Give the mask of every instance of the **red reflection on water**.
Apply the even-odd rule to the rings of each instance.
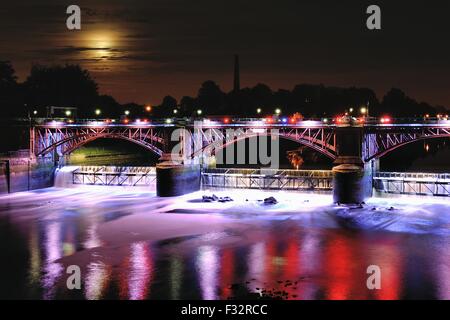
[[[121,265],[119,277],[119,295],[120,299],[140,300],[148,297],[150,289],[150,282],[152,278],[153,264],[150,251],[146,243],[142,242],[143,243],[135,243],[130,246],[129,253],[122,262]]]
[[[402,255],[399,251],[399,242],[394,243],[380,244],[376,249],[372,249],[371,260],[372,264],[380,266],[381,272],[381,289],[377,290],[372,290],[375,299],[386,300],[394,300],[399,299],[401,291],[402,280],[401,275],[403,265],[402,260]]]
[[[299,253],[299,245],[297,237],[291,237],[288,241],[287,247],[283,254],[284,260],[283,279],[292,281],[292,285],[286,284],[285,282],[283,290],[289,294],[289,298],[296,298],[298,290],[296,282],[298,277],[299,271],[300,262]]]
[[[265,269],[264,273],[263,286],[267,289],[268,284],[276,284],[277,272],[279,268],[280,259],[277,256],[277,245],[276,241],[273,237],[269,237],[271,238],[265,243],[265,259],[264,263]]]
[[[230,285],[234,282],[235,262],[233,249],[227,248],[222,251],[221,262],[221,293],[220,298],[225,299],[229,298],[232,294],[232,290],[230,289]]]
[[[326,266],[325,271],[327,275],[326,294],[326,299],[333,300],[341,300],[349,298],[351,287],[354,280],[354,276],[351,271],[352,258],[352,248],[347,238],[340,235],[335,235],[325,248],[325,260]]]

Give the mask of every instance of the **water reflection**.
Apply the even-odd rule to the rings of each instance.
[[[104,212],[82,202],[67,211],[64,204],[48,206],[48,214],[43,218],[18,219],[19,215],[15,212],[13,222],[18,228],[12,228],[6,223],[0,223],[0,235],[6,235],[25,230],[22,236],[27,240],[11,242],[9,247],[17,253],[10,264],[27,261],[27,269],[22,272],[19,268],[13,278],[23,279],[22,298],[59,299],[75,297],[93,300],[100,299],[220,299],[239,298],[241,294],[251,294],[255,297],[263,292],[289,299],[387,299],[420,298],[450,299],[450,237],[443,235],[429,235],[380,231],[351,230],[340,227],[317,227],[305,226],[302,220],[265,216],[263,223],[255,217],[244,221],[252,227],[242,231],[242,226],[232,221],[221,229],[211,220],[211,227],[189,236],[177,237],[175,241],[154,236],[163,228],[171,228],[171,224],[161,220],[163,215],[141,215],[137,223],[125,231],[128,217],[141,211],[142,204],[136,206],[125,200],[118,204],[112,220],[109,206]],[[80,265],[82,272],[82,296],[69,292],[65,287],[66,267],[72,264]],[[381,290],[369,290],[366,285],[368,265],[378,265],[382,270]],[[137,228],[148,219],[152,219],[151,229],[150,240],[142,235],[146,228]],[[6,251],[0,249],[0,260],[12,259]],[[111,246],[111,241],[117,236],[126,239]],[[321,216],[327,226],[332,225],[332,220],[326,220],[329,215]],[[201,219],[212,219],[205,213]],[[190,215],[184,215],[182,219],[191,219]],[[0,213],[0,222],[5,218]],[[15,210],[11,204],[10,213]],[[4,297],[9,292],[1,292]]]
[[[98,300],[104,297],[105,291],[111,278],[111,274],[112,272],[111,267],[101,262],[91,262],[87,267],[87,274],[85,280],[85,295],[86,299],[91,300]]]
[[[41,268],[41,257],[39,245],[39,235],[37,225],[33,224],[30,228],[29,243],[29,250],[30,255],[29,266],[29,284],[31,288],[39,287]]]
[[[87,264],[84,285],[85,299],[100,299],[115,296],[116,290],[119,298],[135,300],[160,298],[175,299],[195,298],[197,289],[201,298],[208,300],[233,298],[237,295],[233,290],[233,284],[240,284],[247,287],[248,292],[259,293],[263,290],[274,292],[283,292],[285,299],[401,299],[405,291],[423,290],[420,286],[424,279],[414,279],[416,285],[403,286],[404,274],[408,268],[404,261],[405,254],[401,251],[402,239],[395,236],[388,241],[363,237],[357,234],[345,234],[328,230],[323,234],[316,230],[310,233],[304,230],[299,229],[290,236],[280,236],[276,230],[270,230],[266,240],[244,246],[232,246],[202,245],[193,251],[179,252],[165,251],[161,249],[152,250],[152,242],[137,242],[129,245],[123,258],[116,268],[105,262],[102,255],[94,255],[94,260]],[[39,282],[40,268],[44,270],[42,281],[44,299],[59,298],[55,293],[63,271],[63,266],[55,261],[64,256],[64,243],[61,236],[61,222],[52,222],[46,226],[44,235],[45,251],[42,256],[38,249],[39,238],[37,232],[31,232],[29,243],[30,256],[29,277],[30,284],[35,285]],[[449,251],[447,247],[440,249],[436,254],[435,274],[426,282],[433,281],[436,288],[435,298],[449,299],[450,285]],[[382,290],[368,290],[366,286],[367,275],[366,268],[373,263],[381,267],[382,273]],[[187,276],[186,270],[194,270],[196,276]],[[422,277],[426,275],[422,272],[416,273],[412,277]],[[427,262],[411,268],[422,268]],[[153,291],[153,282],[158,284]],[[428,288],[430,295],[435,291]],[[88,239],[93,233],[87,232]],[[410,297],[416,296],[413,292]]]
[[[61,222],[52,222],[46,225],[45,232],[45,238],[44,242],[45,246],[45,257],[44,276],[42,280],[43,284],[44,292],[44,299],[49,299],[53,298],[55,291],[55,285],[62,272],[63,269],[61,264],[56,262],[55,261],[62,257],[62,244],[60,232],[61,230]]]
[[[198,254],[196,260],[196,262],[202,297],[205,300],[213,300],[217,299],[217,290],[218,274],[220,266],[219,262],[218,253],[218,249],[213,246],[201,246],[198,250]]]
[[[181,299],[180,298],[180,294],[181,286],[183,279],[182,277],[183,273],[183,262],[181,258],[177,255],[173,255],[170,259],[170,274],[171,292],[170,299],[175,300]]]
[[[436,251],[436,261],[435,280],[438,284],[438,294],[437,299],[450,300],[450,262],[449,264],[450,258],[450,247],[443,242],[442,247],[439,246]]]
[[[127,297],[131,300],[141,300],[146,298],[148,294],[149,290],[149,286],[151,279],[153,270],[151,252],[146,243],[144,241],[139,243],[134,243],[131,245],[130,262],[129,281],[128,279],[129,297]]]

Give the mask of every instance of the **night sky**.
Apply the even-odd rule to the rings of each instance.
[[[402,1],[244,0],[192,0],[66,1],[56,0],[26,1],[1,1],[0,8],[0,60],[11,60],[21,81],[25,80],[32,64],[77,63],[88,69],[99,84],[101,93],[113,95],[119,102],[160,103],[163,96],[170,94],[178,99],[185,95],[195,95],[204,80],[215,80],[225,92],[232,89],[233,54],[239,53],[241,61],[241,86],[252,86],[260,82],[267,84],[275,90],[279,88],[291,89],[298,83],[368,87],[375,90],[380,99],[390,87],[398,87],[417,100],[450,107],[449,73],[450,67],[450,1]],[[366,7],[371,4],[379,4],[382,10],[382,31],[370,31],[366,29]],[[82,31],[69,31],[66,27],[66,6],[76,4],[82,8]]]

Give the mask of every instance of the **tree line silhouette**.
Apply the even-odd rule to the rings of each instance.
[[[447,109],[442,106],[433,106],[424,102],[418,102],[406,95],[402,90],[395,88],[390,89],[380,101],[372,89],[351,87],[350,88],[328,87],[321,84],[298,84],[291,90],[279,89],[275,91],[268,86],[260,83],[250,88],[244,88],[238,91],[224,92],[216,82],[210,80],[203,82],[195,97],[185,96],[178,100],[168,94],[159,105],[150,107],[136,103],[120,104],[112,96],[99,94],[98,86],[88,71],[77,65],[57,65],[51,66],[33,65],[25,82],[19,83],[12,65],[7,61],[0,61],[0,102],[2,117],[20,118],[32,116],[41,117],[46,116],[48,107],[53,106],[66,108],[77,107],[77,118],[117,118],[129,112],[130,117],[192,117],[213,115],[217,116],[258,117],[274,114],[277,108],[282,115],[288,116],[298,113],[309,118],[332,117],[343,113],[351,109],[357,114],[362,106],[369,107],[371,117],[387,114],[396,117],[422,117],[426,114],[446,113]],[[95,111],[101,109],[101,114]]]

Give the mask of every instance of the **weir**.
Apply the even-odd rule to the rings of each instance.
[[[273,190],[326,193],[332,193],[337,179],[335,170],[301,170],[279,169],[253,169],[231,168],[216,168],[214,169],[202,169],[201,174],[201,184],[199,189],[244,189]],[[56,170],[55,177],[55,187],[64,188],[73,188],[79,185],[136,187],[143,187],[151,191],[157,190],[157,167],[126,167],[104,166],[66,166]],[[390,194],[450,197],[450,173],[424,173],[374,172],[373,176],[369,174],[364,175],[364,178],[374,180],[370,184],[375,195]]]
[[[156,187],[156,172],[155,167],[138,167],[116,166],[67,166],[57,169],[56,168],[55,181],[55,187],[73,187],[77,185],[117,186],[140,187]]]

